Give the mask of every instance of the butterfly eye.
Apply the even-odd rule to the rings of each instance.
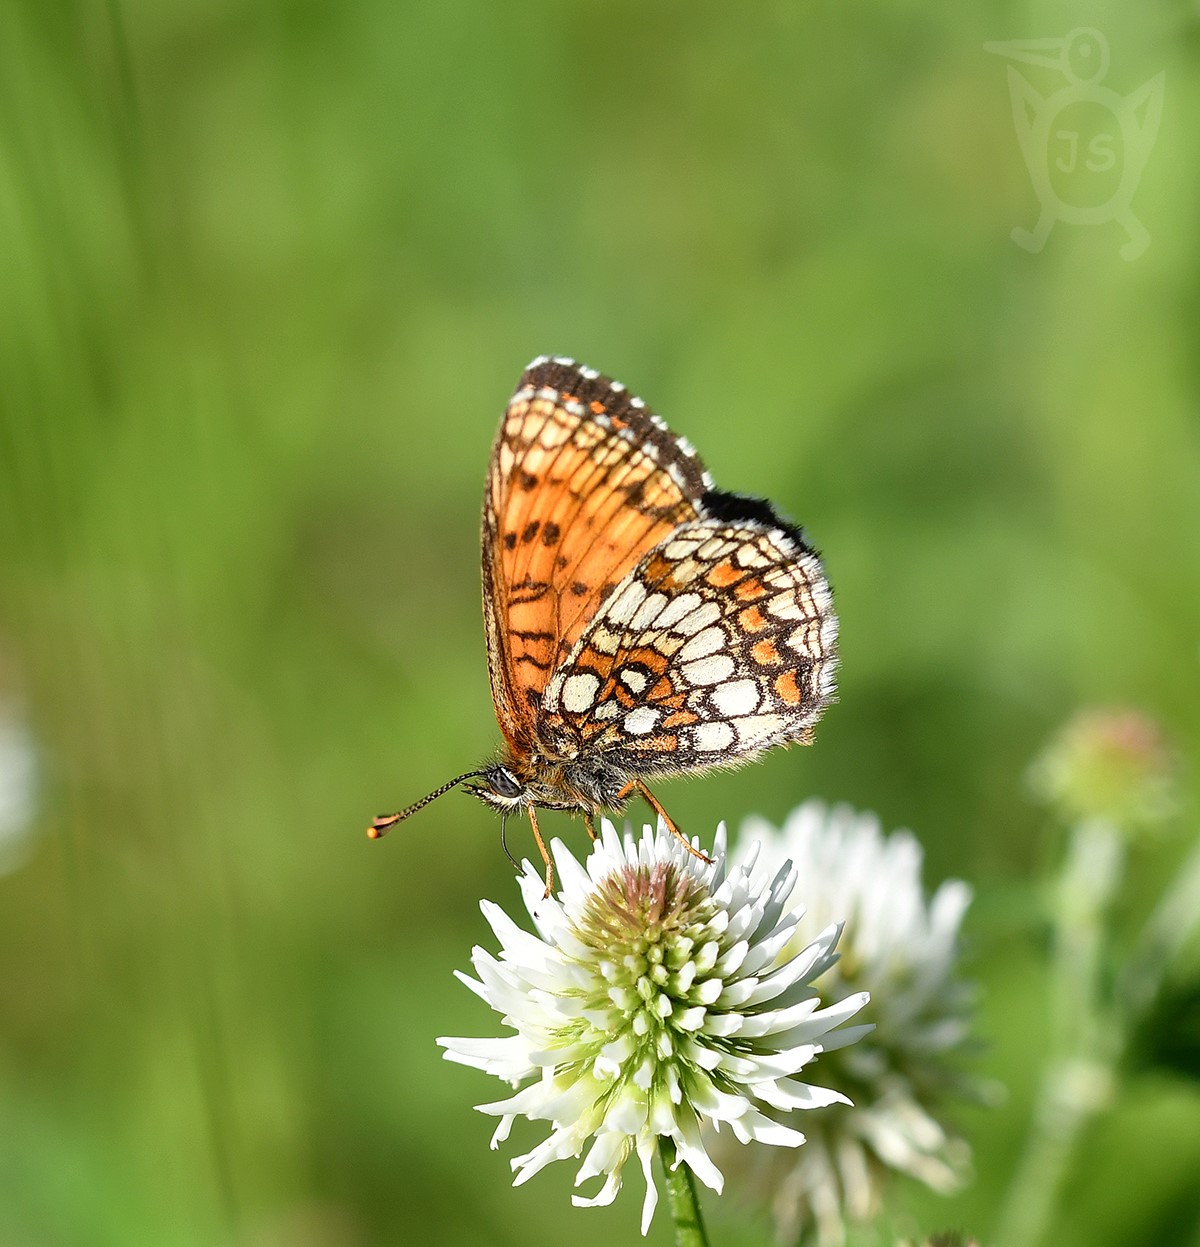
[[[503,767],[495,767],[487,776],[488,781],[494,792],[501,797],[514,798],[519,797],[523,789],[513,774]]]

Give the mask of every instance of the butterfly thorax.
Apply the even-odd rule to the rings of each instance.
[[[628,770],[602,756],[559,757],[533,752],[518,754],[509,751],[499,765],[489,768],[485,775],[486,783],[473,786],[471,790],[485,804],[502,811],[523,808],[530,805],[546,809],[579,811],[591,815],[606,810],[622,812],[627,800],[626,791],[631,775]]]

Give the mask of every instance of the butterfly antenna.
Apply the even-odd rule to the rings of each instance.
[[[483,777],[487,772],[475,771],[463,774],[448,782],[412,805],[394,814],[377,816],[373,820],[366,833],[369,838],[374,839],[380,838],[395,826],[420,810],[465,780],[476,777]]]

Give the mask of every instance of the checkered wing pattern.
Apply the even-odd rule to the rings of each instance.
[[[511,746],[526,751],[538,737],[542,692],[606,601],[648,551],[699,514],[700,500],[712,483],[689,444],[671,434],[662,420],[618,383],[570,360],[541,358],[529,366],[510,401],[493,448],[485,496],[483,527],[483,592],[491,685],[499,723]]]
[[[545,690],[546,731],[556,737],[560,747],[603,752],[635,773],[665,774],[739,763],[780,742],[809,740],[812,726],[833,696],[837,624],[820,561],[797,530],[779,520],[764,502],[711,492],[701,501],[702,518],[685,524],[641,560],[608,599]]]

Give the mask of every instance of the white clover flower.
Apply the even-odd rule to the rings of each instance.
[[[726,1124],[738,1139],[794,1148],[805,1141],[795,1122],[796,1110],[848,1102],[843,1094],[802,1082],[797,1075],[819,1053],[851,1043],[869,1027],[842,1027],[869,999],[861,991],[823,1009],[810,982],[833,964],[840,925],[831,922],[803,942],[795,937],[802,910],[789,905],[797,873],[785,862],[772,875],[755,869],[752,857],[728,871],[724,859],[724,827],[719,828],[714,864],[695,858],[663,826],[621,836],[608,821],[583,867],[559,840],[552,847],[563,890],[545,901],[542,875],[528,863],[519,883],[537,934],[520,929],[498,906],[484,901],[482,909],[502,947],[499,959],[477,946],[472,958],[478,980],[459,974],[462,981],[498,1011],[515,1033],[504,1038],[441,1038],[447,1059],[477,1067],[521,1088],[510,1098],[477,1107],[501,1118],[491,1146],[505,1140],[517,1115],[552,1123],[551,1133],[536,1148],[511,1162],[519,1186],[553,1160],[579,1157],[590,1142],[575,1185],[604,1174],[600,1192],[576,1205],[609,1204],[621,1186],[623,1165],[636,1152],[647,1181],[641,1231],[646,1234],[658,1199],[650,1167],[660,1136],[673,1140],[677,1160],[718,1193],[724,1182],[701,1137],[701,1123]]]
[[[839,959],[816,984],[823,994],[834,998],[869,988],[872,1002],[864,1016],[877,1026],[863,1042],[822,1062],[822,1079],[854,1101],[854,1109],[834,1107],[805,1120],[810,1142],[801,1153],[774,1158],[756,1148],[741,1157],[751,1193],[770,1198],[780,1241],[794,1241],[805,1225],[814,1225],[821,1244],[842,1244],[847,1220],[864,1221],[876,1210],[888,1169],[905,1173],[944,1193],[961,1183],[969,1156],[966,1145],[948,1131],[939,1114],[944,1099],[975,1090],[955,1063],[968,1037],[968,1017],[973,990],[956,977],[959,928],[972,894],[965,882],[948,880],[927,903],[921,882],[922,848],[911,834],[902,830],[885,837],[875,816],[811,801],[794,810],[779,831],[757,816],[744,822],[735,862],[744,851],[768,865],[789,858],[798,874],[797,893],[808,907],[793,937],[799,947],[835,915],[844,922]]]

